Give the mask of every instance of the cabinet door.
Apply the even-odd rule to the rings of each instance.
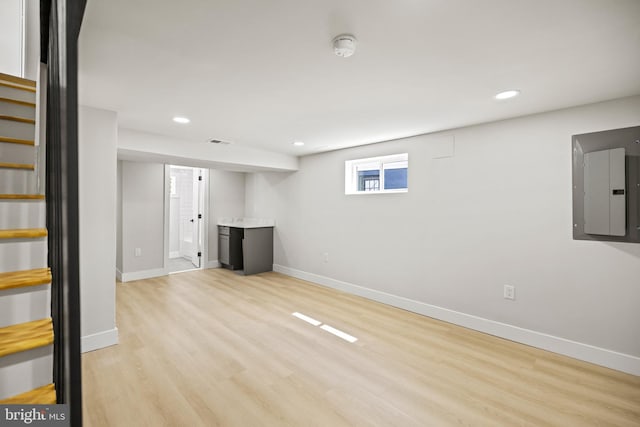
[[[223,264],[229,265],[229,236],[227,235],[219,235],[219,262]]]
[[[261,228],[245,229],[243,245],[244,267],[244,274],[249,275],[268,271],[272,271],[273,265],[273,227]]]

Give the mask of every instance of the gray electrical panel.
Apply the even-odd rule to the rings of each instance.
[[[573,239],[581,240],[640,243],[640,126],[636,126],[575,135],[572,136],[572,151]]]

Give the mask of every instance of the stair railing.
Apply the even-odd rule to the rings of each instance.
[[[47,65],[46,106],[46,189],[49,262],[52,272],[51,299],[54,328],[54,378],[58,403],[69,404],[70,426],[82,426],[82,399],[80,323],[79,241],[78,176],[78,93],[77,88],[78,68],[78,37],[87,0],[41,0],[41,62]]]

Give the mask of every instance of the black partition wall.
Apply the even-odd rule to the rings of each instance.
[[[54,358],[53,377],[56,388],[57,402],[69,404],[70,426],[82,426],[82,393],[80,351],[80,320],[78,210],[78,124],[77,77],[78,52],[77,41],[87,0],[41,0],[41,61],[47,65],[46,140],[46,187],[49,266],[52,270],[51,309],[54,327]]]

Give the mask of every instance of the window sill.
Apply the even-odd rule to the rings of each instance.
[[[396,189],[395,190],[391,190],[369,191],[349,192],[345,192],[345,195],[349,196],[350,195],[369,195],[394,194],[398,194],[407,193],[409,189]]]

